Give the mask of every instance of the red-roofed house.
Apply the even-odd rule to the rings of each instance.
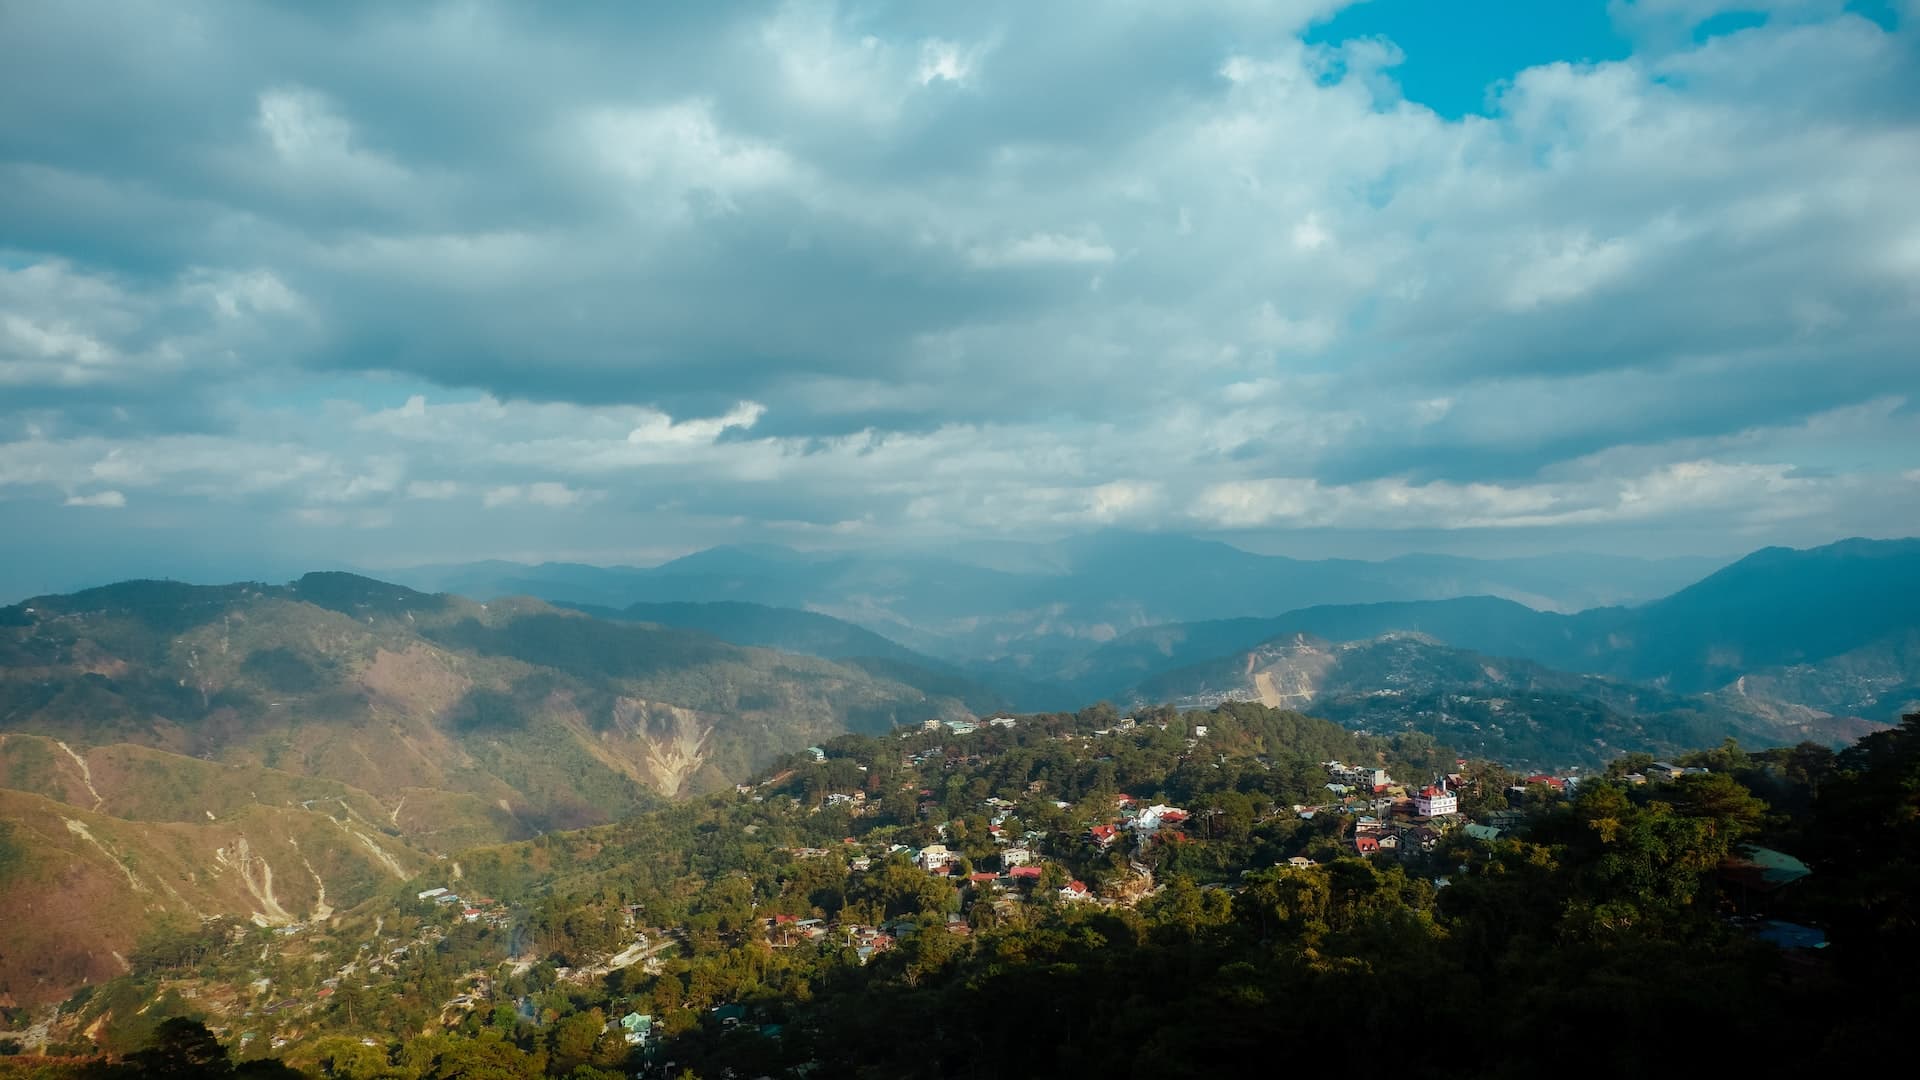
[[[1369,856],[1376,853],[1380,850],[1380,842],[1377,836],[1369,834],[1362,834],[1354,836],[1354,845],[1357,853],[1363,856]]]
[[[1042,867],[1035,865],[1022,865],[1011,868],[1008,875],[1015,880],[1032,880],[1037,881],[1042,875]]]
[[[1059,890],[1058,896],[1063,900],[1074,901],[1087,899],[1089,895],[1087,887],[1082,881],[1073,880]]]
[[[1444,782],[1438,785],[1429,785],[1420,789],[1415,798],[1415,812],[1419,817],[1434,817],[1454,815],[1458,812],[1458,796],[1447,787]]]
[[[1114,825],[1108,824],[1094,826],[1090,830],[1090,836],[1095,843],[1104,848],[1112,844],[1118,835],[1118,830]]]

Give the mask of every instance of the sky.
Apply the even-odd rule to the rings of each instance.
[[[493,558],[645,564],[720,542],[857,548],[1052,539],[1102,529],[1182,532],[1297,556],[1578,551],[1708,555],[1920,529],[1920,0],[1261,0],[534,5],[73,1],[0,5],[0,594],[152,573],[215,578]]]

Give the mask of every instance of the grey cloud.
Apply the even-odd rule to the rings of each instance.
[[[32,6],[13,13],[0,48],[0,203],[11,249],[0,254],[1,498],[86,499],[111,479],[129,518],[173,497],[251,498],[278,526],[458,538],[471,521],[525,551],[545,534],[515,515],[568,514],[579,532],[611,538],[641,522],[690,543],[717,530],[1068,530],[1107,523],[1232,530],[1268,528],[1606,528],[1618,492],[1650,490],[1691,462],[1746,514],[1784,490],[1865,505],[1909,462],[1895,445],[1819,473],[1797,431],[1836,408],[1920,397],[1920,224],[1905,179],[1920,171],[1916,36],[1810,4],[1767,4],[1771,22],[1699,44],[1687,32],[1722,5],[1686,0],[1617,5],[1643,48],[1626,63],[1517,72],[1483,115],[1452,123],[1397,95],[1384,45],[1308,49],[1295,35],[1341,3],[1212,4],[615,6],[578,12],[493,5]],[[327,403],[347,383],[356,402],[493,400],[457,439],[357,427],[371,407]],[[625,441],[648,407],[695,431],[745,401],[760,406],[751,424],[721,427],[663,456]],[[97,475],[115,451],[178,457],[180,467]],[[271,483],[220,470],[218,458],[282,464]],[[1895,439],[1913,426],[1898,409],[1873,421]]]

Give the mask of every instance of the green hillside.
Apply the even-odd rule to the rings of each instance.
[[[1396,633],[1358,641],[1330,641],[1301,634],[1270,641],[1252,649],[1157,675],[1140,684],[1129,697],[1136,705],[1160,701],[1204,707],[1226,701],[1258,701],[1270,706],[1304,709],[1359,730],[1422,732],[1472,755],[1528,767],[1602,766],[1626,750],[1669,754],[1711,745],[1730,737],[1758,747],[1807,741],[1839,746],[1877,729],[1873,722],[1736,694],[1694,695],[1597,676],[1572,674],[1524,659],[1500,658],[1443,645],[1421,634]]]
[[[158,919],[223,914],[279,924],[364,901],[382,879],[466,847],[617,820],[674,796],[726,788],[777,756],[848,731],[878,732],[931,717],[970,717],[966,703],[848,663],[733,645],[698,632],[601,620],[526,599],[480,604],[344,574],[311,574],[287,586],[132,582],[0,608],[0,819],[30,854],[0,886],[0,906],[12,912],[72,895],[57,927],[16,923],[0,947],[0,993],[34,999],[113,972],[113,956]],[[274,874],[268,898],[236,883]],[[219,871],[221,850],[253,871]]]

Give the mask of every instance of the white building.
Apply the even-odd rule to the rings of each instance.
[[[1415,797],[1415,807],[1417,815],[1424,817],[1434,817],[1458,814],[1458,796],[1450,790],[1443,781],[1436,785],[1430,785],[1421,789]]]
[[[952,862],[954,857],[953,853],[943,844],[932,844],[920,850],[917,861],[922,869],[931,872]]]
[[[1165,825],[1182,823],[1189,817],[1184,810],[1162,804],[1154,804],[1136,814],[1131,823],[1132,827],[1142,832],[1149,833],[1155,832]]]

